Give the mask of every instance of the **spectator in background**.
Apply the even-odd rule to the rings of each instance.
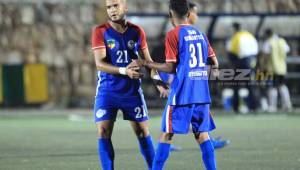
[[[233,102],[233,108],[236,113],[240,112],[247,113],[249,109],[255,112],[256,108],[255,92],[254,86],[251,82],[251,78],[249,78],[254,76],[254,69],[256,65],[256,60],[258,52],[258,44],[256,38],[248,31],[242,29],[240,23],[233,23],[232,25],[234,32],[230,40],[227,42],[226,47],[228,54],[229,59],[233,66],[233,70],[234,68],[237,75],[239,73],[238,69],[249,69],[250,71],[248,75],[249,80],[237,80],[233,87],[234,91]],[[248,107],[246,110],[240,110],[239,107],[240,103],[239,102],[239,92],[242,86],[247,87],[249,94],[246,103]]]
[[[284,83],[284,78],[287,72],[287,67],[286,60],[287,54],[290,50],[289,46],[288,45],[285,40],[274,33],[272,29],[266,29],[264,33],[264,35],[266,39],[263,45],[262,54],[263,52],[263,57],[266,58],[267,64],[266,62],[267,70],[268,72],[273,74],[273,82],[271,86],[268,90],[269,112],[273,112],[277,111],[277,106],[278,90],[281,97],[281,101],[282,109],[288,111],[292,110],[292,106],[289,91],[287,87]]]

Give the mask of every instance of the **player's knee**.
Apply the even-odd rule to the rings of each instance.
[[[209,136],[207,132],[198,133],[200,132],[196,133],[194,133],[194,136],[197,142],[200,143],[200,144],[209,139]]]
[[[98,138],[110,138],[111,136],[111,131],[109,129],[102,127],[98,127]]]
[[[161,142],[170,142],[172,139],[174,135],[173,133],[163,133],[160,138],[161,140]]]
[[[137,137],[140,138],[147,137],[150,133],[148,128],[140,128],[135,130],[134,130]]]

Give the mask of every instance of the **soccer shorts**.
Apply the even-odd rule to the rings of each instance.
[[[121,110],[123,114],[123,119],[126,120],[138,122],[142,122],[148,120],[148,113],[146,104],[143,95],[140,96],[142,97],[134,98],[118,98],[110,96],[98,96],[95,98],[94,111],[94,116],[95,122],[97,122],[107,120],[111,120],[115,121],[116,119],[118,110]]]
[[[165,109],[163,113],[162,124],[162,132],[168,133],[181,134],[185,134],[189,132],[190,123],[192,125],[192,129],[194,133],[199,132],[207,132],[211,131],[216,128],[213,120],[210,114],[209,108],[209,104],[192,104],[188,105],[178,106],[166,105]]]

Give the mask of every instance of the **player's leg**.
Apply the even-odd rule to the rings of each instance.
[[[163,169],[165,163],[169,156],[170,148],[172,140],[173,134],[183,134],[188,133],[190,123],[191,115],[189,111],[190,110],[189,106],[173,106],[167,105],[163,113],[162,120],[162,132],[163,132],[160,138],[160,140],[157,147],[155,157],[153,163],[153,170],[159,170]]]
[[[278,85],[278,76],[276,75],[274,75],[274,79],[272,83],[274,83],[269,87],[268,91],[268,95],[269,107],[269,112],[276,112],[277,110],[277,105],[278,93],[277,89]]]
[[[216,164],[214,152],[214,147],[212,141],[210,140],[208,132],[196,132],[195,134],[194,132],[195,138],[197,142],[200,146],[200,147],[202,154],[202,159],[206,168],[206,170],[215,170],[216,168]]]
[[[96,98],[94,108],[94,117],[97,129],[98,137],[98,149],[99,159],[103,170],[113,170],[114,168],[114,151],[111,139],[112,134],[115,120],[116,119],[117,109],[108,107],[103,107],[103,98]]]
[[[145,104],[142,101],[143,105],[139,105],[132,107],[123,107],[122,109],[123,115],[125,120],[129,120],[138,140],[140,148],[140,151],[146,161],[148,168],[151,169],[152,167],[152,163],[154,158],[155,152],[151,136],[149,131],[148,124],[148,112]]]
[[[137,137],[139,144],[140,151],[147,163],[148,168],[151,169],[152,169],[152,165],[155,154],[154,146],[153,145],[152,138],[149,131],[148,121],[147,120],[142,122],[132,121],[130,122],[133,129]]]
[[[173,134],[174,133],[162,133],[160,137],[159,143],[158,143],[155,156],[154,158],[152,170],[162,170],[164,167],[165,163],[169,156],[170,150]]]
[[[101,121],[96,123],[98,135],[98,152],[102,167],[103,170],[113,170],[114,168],[114,151],[111,139],[113,129],[114,125],[114,120],[108,120],[104,121]]]
[[[278,76],[279,85],[278,90],[281,97],[281,99],[282,109],[286,111],[291,111],[292,107],[291,98],[290,100],[290,95],[289,91],[287,87],[284,83],[284,77],[285,76],[282,75]]]
[[[209,113],[209,105],[199,105],[199,104],[194,106],[193,114],[192,117],[191,122],[195,138],[200,147],[202,153],[202,157],[206,170],[216,170],[216,164],[214,151],[214,147],[212,141],[210,140],[209,133],[207,133],[215,128],[215,126],[213,120],[211,117]]]

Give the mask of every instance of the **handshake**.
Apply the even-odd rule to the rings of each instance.
[[[127,76],[128,76],[132,79],[137,79],[142,78],[144,74],[140,72],[141,68],[142,67],[143,67],[147,66],[148,62],[148,61],[142,59],[138,59],[136,60],[132,60],[132,61],[126,68],[126,72],[125,72]]]
[[[164,98],[168,97],[169,93],[169,88],[167,84],[162,81],[158,75],[156,70],[151,68],[150,64],[151,62],[141,59],[137,59],[139,60],[133,60],[126,68],[126,75],[127,75],[132,79],[138,79],[142,77],[143,77],[143,73],[140,72],[141,67],[147,67],[151,69],[151,76],[154,82],[154,83],[158,90],[160,94],[160,97]]]

